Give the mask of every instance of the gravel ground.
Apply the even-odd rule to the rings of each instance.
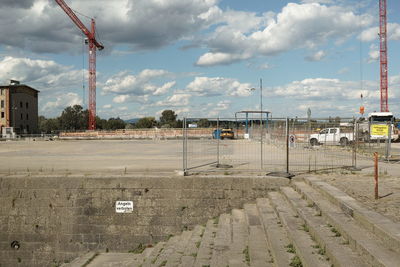
[[[342,190],[368,207],[386,216],[396,222],[400,222],[400,164],[398,163],[393,164],[380,163],[379,174],[379,199],[375,201],[374,192],[375,184],[373,168],[371,167],[366,167],[360,172],[354,173],[346,172],[336,173],[324,174],[320,176],[320,178]]]

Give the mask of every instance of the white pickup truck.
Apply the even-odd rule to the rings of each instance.
[[[341,128],[324,128],[326,129],[322,129],[319,133],[310,135],[309,141],[312,146],[315,146],[321,144],[334,145],[338,145],[345,146],[349,144],[354,141],[354,136],[352,132],[345,132],[341,131]]]

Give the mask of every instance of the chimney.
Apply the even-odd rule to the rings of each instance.
[[[16,80],[10,80],[10,85],[20,85],[20,82]]]

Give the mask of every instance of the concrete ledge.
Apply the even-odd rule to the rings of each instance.
[[[374,211],[368,209],[359,204],[359,202],[342,191],[333,186],[314,177],[310,177],[303,179],[311,186],[316,189],[330,200],[330,202],[338,206],[347,214],[351,216],[369,230],[381,238],[393,249],[400,253],[400,225],[392,221],[386,217]]]

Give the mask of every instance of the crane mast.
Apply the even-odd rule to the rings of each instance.
[[[88,39],[89,55],[89,105],[88,112],[89,110],[88,129],[91,130],[96,130],[96,49],[100,50],[104,49],[104,46],[96,40],[95,34],[96,30],[95,21],[92,17],[91,22],[91,31],[86,27],[76,15],[72,9],[62,0],[55,0],[56,2],[72,20]]]
[[[380,92],[381,96],[380,101],[380,106],[381,112],[389,112],[388,103],[388,78],[387,55],[387,29],[386,6],[386,0],[380,0],[379,3],[380,30],[379,34],[380,42]]]

